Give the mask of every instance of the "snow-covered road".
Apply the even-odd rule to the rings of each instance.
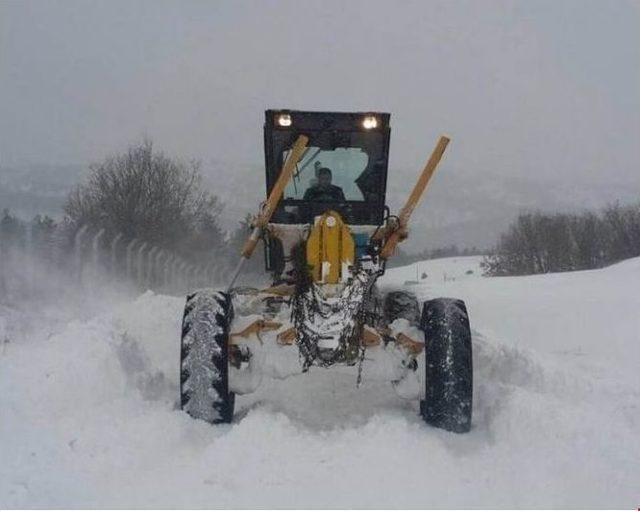
[[[90,319],[61,320],[42,311],[0,308],[0,470],[0,507],[485,507],[603,507],[636,508],[640,500],[640,259],[630,260],[603,270],[519,278],[480,278],[477,257],[426,261],[417,268],[421,284],[411,285],[421,297],[454,296],[466,299],[473,329],[475,378],[474,427],[468,435],[456,435],[425,426],[417,415],[417,403],[400,401],[389,385],[366,380],[358,390],[352,369],[317,370],[285,381],[267,381],[256,394],[238,398],[234,424],[215,427],[193,420],[176,409],[180,321],[184,299],[146,293],[132,301],[123,301]],[[416,267],[391,270],[382,283],[390,289],[415,278]]]

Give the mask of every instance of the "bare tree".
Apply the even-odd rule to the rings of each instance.
[[[502,235],[496,248],[482,263],[485,273],[491,275],[517,275],[598,268],[627,258],[640,256],[640,205],[620,206],[616,204],[608,207],[599,215],[592,212],[585,212],[579,215],[559,214],[527,213],[520,214],[507,231]]]
[[[103,228],[109,233],[122,233],[127,239],[135,238],[181,253],[188,258],[194,258],[194,251],[199,253],[223,241],[224,235],[217,222],[222,207],[217,197],[202,189],[198,162],[185,163],[165,156],[162,152],[154,151],[151,141],[145,141],[139,145],[131,147],[126,153],[113,156],[90,166],[91,173],[87,183],[79,186],[70,194],[65,207],[65,212],[72,226],[88,225],[97,229]]]

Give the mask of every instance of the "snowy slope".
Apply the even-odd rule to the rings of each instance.
[[[636,507],[640,502],[640,298],[640,258],[602,270],[531,277],[481,278],[476,257],[421,262],[417,272],[428,276],[412,287],[421,297],[456,296],[466,299],[474,332],[475,397],[474,426],[470,435],[454,435],[425,426],[417,415],[417,404],[400,401],[388,385],[366,382],[356,390],[354,371],[317,369],[286,381],[269,381],[254,395],[239,398],[235,423],[217,428],[191,419],[176,409],[179,328],[183,299],[146,293],[133,301],[125,301],[90,319],[37,321],[41,310],[19,311],[0,307],[0,396],[0,507],[418,507]],[[415,278],[415,266],[390,270],[382,285],[390,289]]]

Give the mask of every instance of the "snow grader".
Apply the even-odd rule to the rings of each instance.
[[[429,425],[459,433],[470,431],[472,411],[472,352],[470,326],[465,305],[460,299],[434,298],[419,304],[414,294],[402,289],[382,293],[376,284],[398,244],[408,236],[408,221],[446,149],[449,139],[441,136],[401,211],[393,216],[385,203],[390,135],[389,113],[350,113],[268,110],[265,115],[264,134],[266,173],[266,198],[254,220],[227,289],[202,289],[187,295],[182,327],[180,386],[181,408],[195,418],[214,423],[232,422],[236,396],[257,391],[265,375],[280,378],[308,371],[311,367],[353,366],[357,386],[363,378],[363,367],[367,365],[364,378],[385,378],[401,398],[419,401],[419,413]],[[261,240],[264,246],[266,271],[271,275],[271,286],[260,289],[234,285],[245,261],[250,258]],[[290,371],[280,369],[276,359],[293,350],[296,363]]]

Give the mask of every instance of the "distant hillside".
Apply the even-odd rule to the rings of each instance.
[[[579,183],[564,182],[562,173],[554,180],[542,180],[534,176],[527,179],[506,179],[478,169],[455,169],[443,167],[436,174],[412,220],[410,239],[402,247],[409,252],[455,244],[461,248],[474,246],[485,248],[491,247],[517,214],[524,209],[540,209],[546,211],[568,211],[600,208],[611,202],[630,203],[640,200],[640,180],[635,184],[610,182],[606,186],[586,181]],[[264,200],[264,168],[260,165],[243,166],[216,161],[203,165],[203,175],[227,205],[223,216],[226,228],[235,227],[237,220],[249,212],[253,213],[260,201]],[[393,212],[399,210],[408,195],[420,169],[389,171],[387,201]]]
[[[598,208],[615,201],[623,203],[636,202],[640,197],[640,179],[637,183],[609,182],[605,186],[584,180],[578,183],[568,182],[560,172],[556,179],[543,180],[535,176],[524,179],[497,177],[492,172],[481,169],[455,169],[444,165],[436,174],[412,220],[411,237],[402,247],[409,252],[455,244],[461,248],[474,246],[485,248],[493,245],[515,216],[524,209],[539,209],[547,211],[567,211]],[[59,218],[68,191],[86,175],[88,167],[80,165],[55,166],[47,165],[0,167],[0,209],[7,207],[22,217],[30,217],[37,213],[45,213]],[[224,201],[225,207],[222,219],[225,229],[234,229],[245,214],[255,212],[265,193],[263,164],[216,161],[203,162],[202,171],[206,185]],[[389,170],[388,203],[393,212],[398,210],[409,193],[419,170],[419,165],[414,169]]]
[[[70,189],[78,183],[86,172],[86,167],[79,165],[25,165],[12,167],[0,166],[0,210],[8,208],[18,216],[24,218],[30,218],[37,214],[47,214],[54,217],[61,217],[63,204]]]

